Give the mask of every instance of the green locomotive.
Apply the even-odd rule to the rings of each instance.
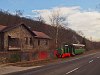
[[[74,56],[75,55],[84,53],[85,49],[85,45],[81,44],[73,44],[69,45],[65,45],[62,47],[57,49],[57,55],[56,53],[57,57],[63,57],[61,58],[66,57]]]

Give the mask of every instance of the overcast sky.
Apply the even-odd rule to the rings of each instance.
[[[76,31],[82,31],[87,38],[93,37],[92,38],[93,40],[100,41],[100,11],[99,13],[100,7],[100,0],[0,0],[0,8],[5,10],[9,10],[12,14],[17,8],[17,10],[21,10],[24,11],[24,16],[28,16],[32,17],[40,15],[42,15],[47,23],[49,23],[48,16],[49,14],[50,16],[51,11],[54,10],[54,11],[58,9],[59,8],[61,9],[60,13],[67,18],[67,19],[66,23],[68,20],[69,26],[67,27],[69,27]],[[34,14],[35,11],[39,11],[41,13],[37,14]]]

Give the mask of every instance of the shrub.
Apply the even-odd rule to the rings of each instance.
[[[16,53],[17,54],[12,54],[10,55],[9,62],[13,63],[17,62],[21,60],[20,54]]]

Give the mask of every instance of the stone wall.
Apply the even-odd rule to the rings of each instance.
[[[31,37],[33,41],[34,39],[33,35],[30,34],[29,31],[22,26],[18,26],[20,27],[14,28],[4,33],[4,49],[7,50],[8,50],[8,43],[9,39],[8,41],[8,36],[11,36],[13,38],[18,38],[19,40],[21,50],[32,50],[33,49],[33,45],[30,45],[30,39]],[[25,40],[26,36],[28,39],[28,44],[25,44]]]
[[[49,41],[51,40],[45,39],[40,39],[36,38],[34,42],[34,49],[37,50],[41,50],[39,51],[43,50],[41,51],[45,50],[49,50]]]

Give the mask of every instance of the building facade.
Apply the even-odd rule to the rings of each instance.
[[[0,51],[12,51],[12,50],[14,51],[19,50],[24,51],[28,51],[43,50],[48,50],[49,48],[49,42],[51,38],[47,35],[42,32],[32,31],[25,25],[23,24],[18,24],[20,25],[15,25],[8,27],[1,25],[0,26]]]

